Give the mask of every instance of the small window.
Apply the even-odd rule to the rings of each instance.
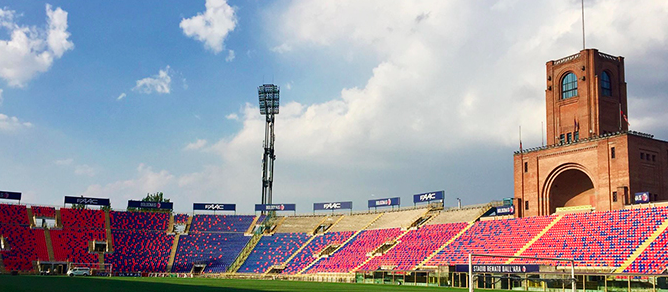
[[[654,202],[658,202],[658,194],[654,194]]]
[[[528,162],[524,162],[524,171],[525,173],[528,172]]]
[[[603,71],[601,77],[601,85],[602,95],[605,96],[612,96],[612,93],[611,82],[609,74],[605,71]]]
[[[529,210],[529,201],[525,201],[525,210]]]
[[[575,142],[576,141],[579,141],[579,131],[575,131],[574,134],[573,138]]]
[[[618,201],[617,196],[617,192],[613,192],[612,194],[612,198],[613,202],[617,202]]]
[[[562,134],[559,136],[559,142],[560,144],[564,144],[565,136],[566,135]]]
[[[572,141],[572,133],[567,133],[567,137],[566,140],[567,138],[567,143],[571,143]]]
[[[611,159],[614,159],[616,156],[615,151],[615,147],[611,147]]]
[[[652,161],[655,162],[656,160],[656,155],[652,155]]]
[[[578,88],[577,79],[577,78],[575,74],[571,72],[566,75],[563,79],[561,83],[562,83],[562,99],[566,99],[574,97],[578,95],[577,86]]]
[[[645,154],[644,153],[640,153],[640,159],[643,160],[645,159]]]

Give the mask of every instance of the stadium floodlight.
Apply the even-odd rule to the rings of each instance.
[[[258,87],[258,92],[260,113],[266,117],[266,121],[264,143],[263,166],[262,191],[262,204],[272,204],[273,173],[275,156],[274,151],[274,125],[275,119],[274,115],[279,113],[280,88],[276,85],[272,84],[265,84]]]

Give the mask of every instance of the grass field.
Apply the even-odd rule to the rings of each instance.
[[[205,279],[197,278],[190,279],[178,278],[166,278],[82,277],[73,278],[62,276],[18,276],[0,275],[0,291],[5,292],[32,291],[39,291],[52,292],[56,291],[79,292],[112,292],[135,291],[177,292],[184,291],[192,292],[197,291],[280,291],[314,291],[318,292],[339,291],[363,292],[382,291],[432,291],[455,292],[464,292],[468,290],[448,288],[380,285],[305,282],[268,280]]]

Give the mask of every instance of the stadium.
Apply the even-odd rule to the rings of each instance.
[[[232,291],[355,291],[496,290],[540,291],[668,291],[668,143],[647,134],[629,130],[624,58],[585,48],[578,53],[546,62],[545,85],[547,144],[524,149],[521,140],[514,158],[514,195],[482,204],[445,206],[445,190],[419,190],[401,197],[376,198],[363,201],[331,201],[314,203],[309,214],[297,214],[295,204],[275,203],[272,197],[274,166],[274,115],[279,113],[279,87],[268,83],[258,87],[260,113],[265,116],[265,126],[261,204],[256,204],[254,214],[238,214],[236,204],[228,202],[192,202],[192,212],[174,212],[174,203],[164,200],[127,200],[127,210],[111,208],[110,198],[65,196],[62,206],[22,203],[22,192],[0,191],[0,291],[64,290],[70,291],[181,291],[226,289]],[[353,210],[353,204],[364,204],[368,210]],[[75,268],[83,277],[71,275]]]

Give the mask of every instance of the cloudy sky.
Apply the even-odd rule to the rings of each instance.
[[[25,203],[62,205],[64,195],[79,195],[111,198],[114,209],[125,209],[127,199],[140,199],[147,193],[161,191],[175,202],[175,211],[188,212],[194,202],[235,202],[240,213],[252,213],[252,205],[260,202],[262,145],[264,122],[257,106],[257,85],[273,82],[281,87],[281,110],[276,123],[276,155],[274,203],[297,203],[298,213],[309,213],[314,202],[352,200],[356,209],[365,209],[367,199],[400,196],[410,206],[412,193],[446,190],[446,205],[453,206],[458,196],[467,205],[513,196],[512,155],[518,147],[518,128],[521,124],[524,147],[539,146],[545,113],[544,96],[545,62],[577,53],[582,47],[580,1],[466,1],[288,1],[162,0],[158,6],[152,1],[1,1],[0,5],[0,190],[22,191]],[[668,138],[668,1],[586,0],[587,47],[625,57],[631,129],[655,134],[662,141]]]

